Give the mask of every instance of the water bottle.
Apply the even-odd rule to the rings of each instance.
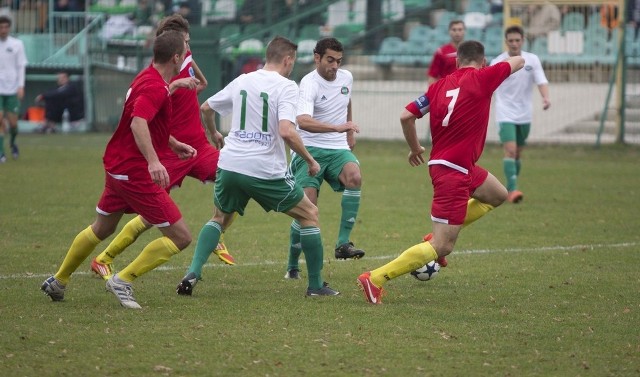
[[[71,131],[71,127],[69,119],[69,113],[68,109],[65,109],[63,113],[62,120],[62,131],[63,133],[67,133]]]

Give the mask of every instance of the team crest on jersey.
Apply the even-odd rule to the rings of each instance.
[[[191,66],[190,65],[188,72],[189,72],[189,76],[191,77],[195,77],[195,72],[193,67]]]
[[[344,86],[341,89],[341,94],[346,95],[350,92],[349,91],[348,87]]]
[[[534,68],[532,66],[528,65],[527,64],[524,68],[525,71],[530,71]]]

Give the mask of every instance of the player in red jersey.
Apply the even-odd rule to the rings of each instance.
[[[483,150],[486,136],[491,99],[494,90],[511,74],[524,67],[524,59],[519,56],[510,57],[503,62],[487,68],[483,45],[476,41],[467,41],[460,45],[458,51],[458,70],[430,86],[426,94],[407,105],[401,117],[404,136],[410,148],[408,159],[411,166],[418,166],[425,163],[424,148],[420,145],[415,126],[416,120],[429,112],[433,145],[428,163],[429,171],[434,189],[431,213],[433,225],[433,234],[430,240],[413,246],[406,250],[396,259],[377,269],[362,274],[357,278],[369,303],[381,304],[382,286],[387,281],[420,268],[427,263],[447,255],[452,251],[462,226],[473,222],[506,200],[507,191],[497,178],[476,164]]]
[[[456,60],[458,47],[464,39],[465,33],[465,25],[463,21],[459,20],[452,20],[449,24],[448,31],[451,39],[450,42],[439,47],[434,54],[430,65],[427,71],[427,75],[428,85],[452,73],[456,70]]]
[[[76,236],[56,274],[46,279],[40,288],[54,301],[63,301],[65,290],[71,275],[92,252],[99,243],[113,233],[124,213],[138,213],[162,231],[162,236],[146,245],[138,257],[120,272],[107,281],[106,288],[115,295],[125,308],[141,309],[133,296],[132,282],[138,277],[164,263],[191,243],[191,235],[178,208],[170,197],[166,189],[171,182],[169,174],[157,155],[168,153],[169,148],[182,158],[193,158],[198,154],[194,148],[170,136],[172,106],[168,82],[178,73],[185,59],[187,48],[184,37],[180,32],[170,31],[155,38],[153,49],[153,63],[136,76],[127,92],[123,110],[118,127],[108,143],[103,158],[105,173],[105,187],[96,208],[97,216],[94,222]],[[181,84],[195,89],[196,79]]]
[[[197,179],[204,183],[215,181],[219,155],[219,149],[223,144],[223,137],[215,128],[207,130],[216,147],[212,146],[203,127],[200,119],[198,93],[206,88],[207,81],[195,62],[189,48],[185,60],[181,67],[179,74],[173,78],[170,85],[173,111],[171,126],[171,135],[176,139],[192,146],[197,150],[197,157],[189,159],[181,159],[170,150],[160,151],[158,156],[168,171],[171,182],[168,187],[168,191],[181,185],[186,175]],[[144,232],[152,227],[151,223],[147,221],[141,216],[136,216],[124,226],[122,230],[107,247],[104,251],[92,260],[91,270],[107,280],[113,275],[112,262],[120,254]],[[170,30],[178,31],[183,34],[188,47],[190,38],[188,20],[177,14],[163,18],[157,27],[156,36]],[[225,263],[233,265],[235,261],[221,241],[213,252]],[[197,80],[197,87],[181,87],[181,85],[188,84],[195,76]]]

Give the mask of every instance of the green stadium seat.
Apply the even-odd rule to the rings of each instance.
[[[405,52],[404,41],[397,37],[386,37],[381,43],[379,51],[376,55],[372,56],[372,60],[375,64],[384,65],[391,65],[395,61],[397,57],[403,55]]]
[[[561,28],[563,32],[570,31],[583,31],[585,28],[585,18],[583,14],[578,12],[570,12],[566,14],[562,19]]]

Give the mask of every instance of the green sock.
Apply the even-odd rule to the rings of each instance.
[[[509,192],[513,191],[517,189],[517,169],[516,160],[512,158],[503,158],[503,167],[507,182],[506,187]]]
[[[290,233],[290,244],[288,262],[287,271],[294,269],[300,270],[299,267],[299,258],[302,251],[301,242],[300,231],[300,227],[299,223],[294,219],[291,224]]]
[[[313,227],[302,227],[300,230],[300,241],[305,257],[308,275],[308,285],[310,289],[320,289],[323,285],[323,280],[321,275],[321,271],[323,267],[323,246],[320,232],[320,228],[311,226]]]
[[[520,176],[519,175],[521,171],[521,161],[520,159],[516,159],[515,161],[516,165],[516,176]]]
[[[4,134],[0,134],[0,155],[4,155]]]
[[[359,208],[360,202],[361,192],[360,188],[353,188],[349,189],[345,189],[342,195],[341,205],[342,211],[340,225],[336,247],[349,242],[351,232],[355,224]]]
[[[208,221],[202,228],[198,237],[194,254],[191,264],[188,271],[194,273],[199,280],[202,274],[202,268],[211,254],[216,248],[222,233],[222,226],[216,222],[212,221]]]
[[[12,147],[15,143],[15,140],[17,136],[18,132],[18,128],[16,127],[10,127],[10,144]]]

